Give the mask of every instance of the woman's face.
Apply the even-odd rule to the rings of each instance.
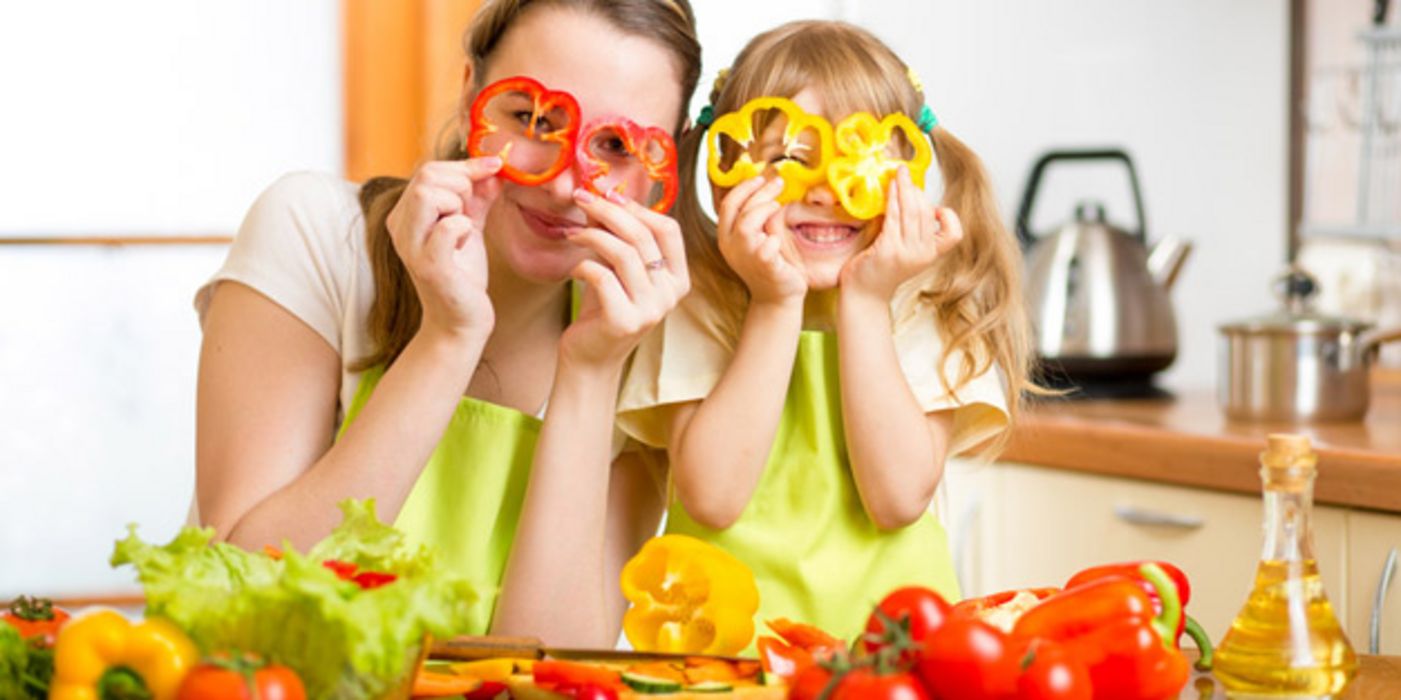
[[[626,116],[640,125],[656,125],[670,132],[680,117],[680,90],[674,55],[660,43],[646,38],[625,34],[595,14],[566,7],[544,6],[526,12],[507,31],[487,62],[487,73],[473,82],[483,86],[511,76],[530,76],[551,90],[570,92],[579,102],[582,124],[602,115]],[[523,186],[503,180],[503,192],[487,216],[485,239],[495,267],[508,267],[523,279],[539,283],[562,281],[590,253],[566,239],[565,229],[586,224],[584,213],[574,204],[573,193],[580,183],[572,166],[550,181],[537,186]],[[461,132],[468,133],[465,121]]]

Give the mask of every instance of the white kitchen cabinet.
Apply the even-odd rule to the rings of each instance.
[[[988,482],[979,499],[977,522],[968,538],[979,550],[969,595],[1015,588],[1062,584],[1072,573],[1092,565],[1128,560],[1157,559],[1174,563],[1186,572],[1194,585],[1189,611],[1218,642],[1250,592],[1262,542],[1262,499],[1258,496],[1235,494],[1019,464],[998,463],[986,468]],[[1342,620],[1346,620],[1350,602],[1346,586],[1347,510],[1335,507],[1315,505],[1313,527],[1316,551],[1325,586]],[[1401,643],[1400,623],[1391,634],[1391,644]],[[1401,594],[1396,594],[1396,611],[1401,616]],[[1397,526],[1394,539],[1401,540],[1401,526]]]
[[[1401,563],[1395,563],[1388,586],[1384,586],[1383,576],[1393,552],[1401,553],[1401,515],[1362,511],[1348,513],[1349,611],[1347,629],[1350,640],[1357,651],[1401,656],[1401,583]],[[1374,615],[1378,624],[1379,650],[1370,649],[1372,620]]]

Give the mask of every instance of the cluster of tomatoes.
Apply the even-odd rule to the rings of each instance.
[[[854,649],[817,628],[781,620],[768,623],[783,641],[761,636],[758,646],[766,668],[789,680],[789,700],[1089,700],[1093,696],[1090,676],[1058,646],[1036,642],[1015,642],[975,617],[959,613],[937,593],[921,587],[905,587],[886,595],[869,617],[865,635]]]

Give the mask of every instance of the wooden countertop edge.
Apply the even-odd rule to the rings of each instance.
[[[1258,455],[1263,445],[1260,440],[1230,434],[1214,435],[1176,433],[1160,427],[1129,422],[1043,415],[1026,416],[999,459],[1056,468],[1240,493],[1259,494]],[[1396,456],[1323,444],[1317,447],[1320,458],[1320,473],[1315,489],[1315,502],[1401,513],[1401,472]]]

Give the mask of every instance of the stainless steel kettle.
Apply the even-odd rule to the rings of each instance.
[[[1075,383],[1103,381],[1148,383],[1152,374],[1171,365],[1177,353],[1176,321],[1168,292],[1189,252],[1191,245],[1172,237],[1163,237],[1149,250],[1145,230],[1145,218],[1137,175],[1129,155],[1119,149],[1048,152],[1035,163],[1019,208],[1016,231],[1026,253],[1025,294],[1036,335],[1036,349],[1050,378]],[[1038,235],[1029,228],[1037,191],[1046,168],[1057,161],[1120,161],[1126,167],[1136,208],[1137,226],[1129,232],[1105,222],[1103,205],[1092,200],[1077,205],[1073,220],[1050,234]]]

